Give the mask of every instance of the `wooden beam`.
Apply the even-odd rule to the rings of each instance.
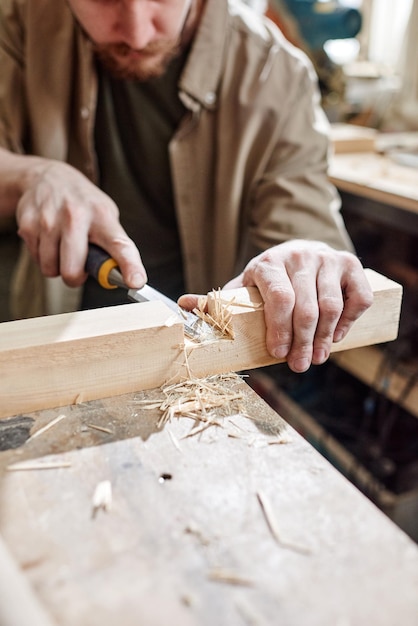
[[[240,371],[279,362],[269,355],[266,349],[264,315],[262,308],[241,305],[261,302],[259,293],[255,288],[221,291],[221,296],[232,313],[233,339],[222,339],[196,343],[184,338],[182,321],[162,303],[154,302],[118,306],[46,317],[0,323],[0,417],[87,401],[157,387],[190,375],[199,377],[231,371]],[[374,292],[374,302],[371,308],[358,320],[344,341],[333,345],[333,352],[393,340],[397,335],[402,292],[401,286],[368,269],[367,275]],[[213,310],[215,298],[209,296],[209,311]]]

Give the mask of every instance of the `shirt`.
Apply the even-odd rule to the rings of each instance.
[[[98,64],[99,87],[95,128],[95,147],[97,155],[100,188],[114,200],[120,211],[120,222],[141,252],[141,258],[146,268],[150,285],[175,300],[185,291],[183,274],[181,247],[176,215],[168,151],[168,146],[185,112],[185,108],[178,97],[177,83],[187,54],[186,50],[170,62],[165,75],[145,82],[112,78],[106,70]],[[126,291],[121,289],[105,290],[99,286],[95,280],[89,278],[84,285],[81,309],[129,302]]]

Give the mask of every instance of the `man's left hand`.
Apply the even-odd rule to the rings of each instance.
[[[304,372],[313,364],[322,364],[328,359],[332,343],[340,341],[345,337],[352,325],[372,304],[373,295],[360,261],[354,254],[344,251],[337,251],[322,242],[299,240],[294,240],[272,247],[251,260],[241,274],[226,284],[224,289],[254,286],[258,288],[264,301],[264,309],[266,325],[266,345],[270,354],[279,360],[286,359],[289,366],[294,372]],[[181,297],[178,303],[186,308],[194,308],[193,296],[187,295]]]

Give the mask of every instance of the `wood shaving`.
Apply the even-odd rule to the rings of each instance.
[[[247,599],[241,598],[236,603],[236,608],[239,614],[244,621],[248,626],[261,626],[265,624],[264,620],[260,616],[252,605],[248,604]]]
[[[33,434],[26,440],[26,444],[44,433],[57,424],[67,416],[63,414],[61,414],[50,422],[45,426],[41,428]]]
[[[254,582],[249,579],[243,577],[235,572],[224,569],[212,569],[208,574],[208,578],[211,580],[232,585],[243,586],[253,586]]]
[[[170,429],[167,428],[167,431],[171,441],[176,449],[180,452],[182,452],[181,446],[180,445],[177,439]]]
[[[293,442],[292,438],[286,434],[284,434],[284,435],[278,438],[271,440],[267,440],[267,445],[279,445],[291,443]]]
[[[193,311],[196,315],[216,329],[226,338],[234,339],[234,332],[232,326],[232,313],[231,308],[234,301],[226,303],[222,301],[220,289],[212,291],[214,306],[213,316],[206,312],[207,302],[207,298],[199,298],[197,307]]]
[[[311,553],[307,547],[285,541],[282,540],[280,532],[278,528],[277,520],[274,515],[272,507],[270,502],[262,492],[257,492],[256,496],[258,500],[266,522],[271,534],[277,543],[282,547],[290,549],[306,555]]]
[[[110,512],[112,505],[112,489],[110,480],[106,480],[98,483],[95,489],[92,500],[92,517],[94,518],[99,510],[101,509],[106,512]]]
[[[193,536],[202,544],[200,545],[206,546],[210,545],[210,541],[204,534],[198,526],[192,521],[189,524],[185,529],[185,533]]]
[[[66,468],[71,467],[71,462],[61,461],[51,461],[47,462],[27,462],[15,463],[12,465],[6,467],[6,471],[23,471],[46,470]]]
[[[235,335],[232,325],[233,314],[232,307],[240,307],[252,309],[259,309],[263,307],[263,303],[243,302],[237,301],[235,297],[230,300],[222,299],[222,291],[219,289],[211,291],[214,307],[212,314],[207,313],[207,296],[203,296],[198,299],[198,305],[193,311],[198,317],[220,332],[224,338],[234,339]]]
[[[88,423],[87,426],[88,428],[92,429],[109,434],[113,434],[115,433],[111,430],[107,428],[93,424]]]

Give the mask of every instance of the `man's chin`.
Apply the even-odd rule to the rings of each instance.
[[[102,64],[114,78],[119,79],[134,80],[144,82],[163,75],[172,59],[176,54],[177,50],[166,54],[159,54],[144,56],[134,53],[127,55],[120,56],[112,54],[105,50],[97,49],[97,55]]]

